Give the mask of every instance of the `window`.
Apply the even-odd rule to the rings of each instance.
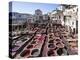
[[[51,17],[54,18],[56,17]]]
[[[72,22],[72,25],[74,25],[74,22]]]
[[[15,12],[14,15],[15,17]]]
[[[39,15],[39,13],[36,14]]]
[[[18,16],[21,17],[21,15]]]
[[[59,16],[59,20],[61,17],[62,16]]]

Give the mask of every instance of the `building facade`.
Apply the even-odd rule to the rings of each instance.
[[[50,19],[53,24],[62,24],[63,25],[64,24],[63,19],[63,14],[61,10],[53,10],[53,11],[49,13]]]
[[[40,9],[36,9],[38,10],[35,10],[35,20],[43,20],[43,15],[41,10]]]
[[[44,14],[43,16],[43,20],[48,20],[48,14]]]
[[[78,23],[78,7],[76,5],[72,5],[68,6],[68,7],[63,5],[64,8],[65,6],[65,10],[63,11],[64,17],[64,23],[66,27],[67,25],[68,31],[70,26],[72,31],[73,32],[75,33],[79,31],[77,30],[78,28],[77,21]]]
[[[21,13],[14,12],[10,12],[9,15],[9,22],[10,20],[9,25],[12,26],[12,31],[19,30],[26,27],[23,25],[26,23],[24,22],[29,23],[34,23],[34,20],[33,15],[29,14]]]
[[[66,30],[67,28],[69,32],[71,28],[72,32],[76,32],[74,33],[78,32],[77,28],[78,30],[78,7],[75,5],[61,5],[55,10],[54,10],[48,14],[50,17],[51,22],[58,24],[60,24],[66,26]]]

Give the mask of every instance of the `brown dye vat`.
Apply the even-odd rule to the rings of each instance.
[[[50,35],[49,39],[53,38],[51,37]]]
[[[62,41],[60,39],[56,39],[57,43],[58,42]]]
[[[52,37],[52,34],[48,35],[51,37]]]
[[[19,55],[22,57],[28,56],[30,54],[30,50],[25,50]]]
[[[33,49],[31,53],[32,56],[38,56],[39,54],[39,50],[37,49]]]
[[[57,53],[60,57],[61,56],[63,52],[63,48],[59,48],[57,51]]]
[[[27,49],[32,49],[33,47],[33,45],[29,45],[28,44]]]
[[[32,41],[31,44],[36,44],[36,41]]]
[[[50,40],[49,43],[54,43],[54,40]]]
[[[58,45],[60,44],[61,46],[62,42],[58,42],[58,43],[55,44]]]
[[[59,43],[56,43],[56,46],[59,48],[63,48],[64,46],[65,45],[61,42],[57,42]]]
[[[50,49],[47,54],[49,56],[55,56],[55,53],[53,49]]]
[[[54,44],[50,44],[49,43],[48,48],[55,48],[55,45]]]

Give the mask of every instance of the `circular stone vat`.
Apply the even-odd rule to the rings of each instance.
[[[36,44],[36,41],[32,41],[31,44]]]
[[[55,53],[53,49],[50,49],[47,54],[49,56],[55,56]]]
[[[50,44],[49,43],[48,48],[55,48],[55,45],[54,44]]]
[[[27,49],[32,49],[33,47],[33,45],[29,45],[28,44]]]
[[[31,53],[32,56],[38,56],[39,54],[39,50],[37,49],[33,49]]]
[[[20,55],[21,57],[28,56],[30,54],[30,50],[24,50]]]
[[[54,41],[52,40],[50,40],[49,43],[54,43]]]

